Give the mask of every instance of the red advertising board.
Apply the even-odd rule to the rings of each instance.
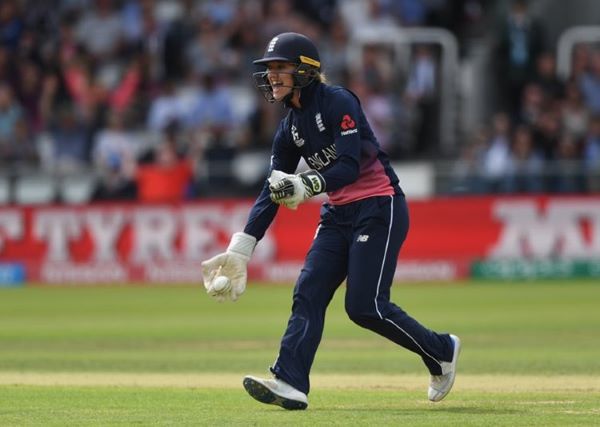
[[[174,206],[168,205],[114,204],[80,206],[0,207],[0,264],[24,264],[28,281],[40,283],[122,283],[137,282],[180,283],[201,282],[199,262],[224,250],[232,233],[243,229],[252,200],[212,200]],[[411,226],[407,240],[401,252],[396,277],[400,280],[449,280],[466,276],[473,260],[524,258],[542,259],[555,258],[563,259],[600,258],[600,197],[484,197],[480,198],[446,198],[409,202]],[[293,281],[298,274],[318,223],[320,203],[306,203],[294,211],[281,208],[270,229],[258,245],[250,266],[251,279],[287,282]]]

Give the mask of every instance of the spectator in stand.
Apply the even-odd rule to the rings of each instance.
[[[302,14],[309,21],[318,23],[319,27],[326,29],[332,28],[335,24],[336,20],[336,9],[339,2],[338,0],[295,0],[294,3],[295,10]]]
[[[329,81],[338,85],[347,85],[349,82],[347,68],[348,60],[347,47],[349,43],[349,39],[348,30],[342,18],[338,15],[333,21],[329,30],[329,38],[322,43],[321,54],[322,61],[325,65],[325,73]]]
[[[173,20],[178,17],[178,3],[157,2],[153,0],[127,0],[120,11],[124,34],[124,38],[127,55],[138,55],[143,58],[144,72],[149,81],[154,82],[169,80],[175,80],[177,76],[170,76],[171,66],[175,69],[180,66],[179,60],[180,46],[175,46],[172,40],[167,40],[169,28],[174,25]],[[170,12],[168,5],[173,5],[175,10]],[[166,5],[167,13],[163,12],[162,5]],[[166,64],[167,58],[174,63]],[[183,24],[178,27],[183,30]]]
[[[229,73],[233,65],[233,55],[230,54],[224,29],[219,27],[211,20],[207,17],[201,17],[197,27],[196,35],[190,41],[186,49],[187,62],[190,66],[192,71],[199,75],[210,73],[216,70],[225,73]]]
[[[253,108],[247,119],[247,121],[242,129],[240,141],[240,147],[244,149],[270,150],[272,141],[272,130],[276,128],[279,122],[285,117],[286,111],[278,106],[270,103],[261,102],[257,102],[260,95],[254,92],[253,101]]]
[[[482,163],[484,156],[487,143],[490,139],[487,129],[481,129],[473,135],[471,140],[462,148],[460,156],[454,163],[451,171],[452,180],[448,189],[450,193],[459,194],[479,194],[484,192],[485,186],[482,180]],[[447,184],[447,181],[442,184]]]
[[[596,50],[591,55],[589,70],[582,75],[579,82],[581,91],[583,95],[586,106],[590,109],[591,113],[595,115],[600,114],[600,51]]]
[[[257,19],[243,9],[238,14],[230,36],[227,42],[234,72],[237,80],[241,76],[250,75],[255,71],[255,67],[251,61],[258,56],[263,48],[261,36],[256,30],[259,24],[252,21],[252,19]]]
[[[101,170],[106,168],[109,169],[115,164],[129,164],[135,160],[137,152],[137,142],[135,136],[126,129],[124,115],[115,110],[108,113],[108,120],[107,127],[96,134],[94,140],[94,145],[92,155],[95,167]]]
[[[33,135],[24,116],[22,116],[14,123],[13,135],[10,141],[6,143],[0,140],[0,164],[3,170],[9,168],[15,170],[22,168],[32,169],[39,165],[39,158]]]
[[[478,48],[478,41],[490,35],[490,25],[489,21],[490,15],[489,10],[494,7],[494,3],[484,0],[436,0],[432,2],[428,2],[431,7],[428,18],[428,26],[448,28],[457,38],[461,58],[474,47]]]
[[[151,163],[139,165],[135,174],[138,191],[138,200],[149,203],[172,203],[181,202],[189,198],[191,194],[198,153],[195,149],[190,149],[187,156],[182,158],[179,154],[177,145],[178,127],[175,123],[166,128],[163,141],[154,149],[154,158]]]
[[[584,190],[585,184],[584,176],[585,172],[581,167],[581,150],[577,140],[573,136],[564,133],[560,137],[557,145],[555,167],[551,168],[552,176],[550,191],[558,193],[580,193]]]
[[[393,29],[398,28],[397,18],[392,14],[387,6],[393,6],[384,4],[381,0],[346,0],[339,3],[340,14],[345,21],[346,25],[350,32],[351,36],[361,31],[370,31],[380,29]]]
[[[124,38],[124,30],[122,22],[114,7],[113,0],[95,0],[92,7],[86,11],[83,17],[78,22],[76,30],[76,35],[77,39],[94,58],[107,60],[113,58],[120,48]]]
[[[80,46],[76,36],[76,30],[77,20],[75,15],[71,13],[72,14],[61,15],[60,22],[58,28],[58,34],[55,40],[57,44],[55,48],[57,57],[60,64],[69,64],[74,60],[78,53]]]
[[[391,11],[396,12],[401,26],[406,27],[424,26],[428,17],[429,9],[429,2],[421,0],[397,0],[393,2],[379,2],[383,4],[389,3],[393,10]]]
[[[415,48],[408,79],[405,95],[405,99],[408,106],[415,108],[415,130],[414,135],[417,142],[415,154],[431,154],[435,148],[435,142],[438,138],[438,98],[437,63],[431,47],[427,45],[418,45]]]
[[[576,82],[580,82],[582,77],[587,71],[589,67],[590,59],[590,46],[585,43],[579,43],[574,46],[572,55],[571,60],[571,79]]]
[[[565,97],[562,101],[561,108],[561,127],[565,133],[577,139],[580,139],[584,137],[588,127],[588,123],[590,116],[589,110],[588,110],[583,102],[583,97],[577,85],[574,81],[568,81],[565,87]]]
[[[85,116],[95,119],[106,108],[112,108],[118,111],[123,111],[132,104],[141,79],[141,72],[139,66],[138,59],[134,58],[126,68],[111,70],[115,73],[111,76],[96,74],[94,70],[94,62],[89,56],[82,56],[63,65],[63,76],[69,93]]]
[[[582,148],[584,169],[587,174],[587,187],[589,192],[600,192],[600,116],[594,116],[590,120],[586,137],[585,137]]]
[[[58,174],[66,174],[83,170],[88,165],[89,141],[90,129],[86,121],[78,115],[71,106],[65,105],[56,112],[54,117],[49,124],[49,132],[52,149],[51,169]]]
[[[261,34],[262,39],[261,44],[275,35],[287,31],[293,31],[299,28],[304,28],[305,21],[303,21],[300,15],[294,8],[292,0],[280,0],[276,1],[271,1],[263,2],[263,21],[257,29]]]
[[[191,130],[194,142],[203,149],[204,159],[207,167],[205,171],[208,181],[208,187],[222,188],[225,192],[234,184],[232,170],[232,164],[238,148],[233,132],[239,127],[234,118],[232,103],[234,99],[226,82],[218,82],[216,74],[209,73],[201,76],[201,86],[195,104],[186,120],[186,127]]]
[[[361,67],[359,71],[359,77],[369,88],[377,90],[384,90],[390,87],[393,76],[393,70],[390,62],[386,56],[390,54],[389,49],[384,45],[372,43],[364,46]]]
[[[400,139],[396,134],[393,139],[391,133],[393,121],[399,119],[393,116],[392,95],[387,92],[383,91],[377,86],[370,86],[361,81],[356,78],[351,78],[349,88],[354,93],[361,99],[361,103],[366,117],[377,140],[382,148],[391,157],[396,157],[404,148]]]
[[[564,83],[557,77],[556,70],[556,60],[555,55],[551,52],[542,52],[536,59],[536,64],[534,82],[541,88],[545,95],[548,102],[554,102],[564,98]]]
[[[153,37],[162,40],[161,51],[157,53],[160,58],[159,69],[163,79],[178,81],[184,79],[191,69],[186,57],[186,50],[190,40],[193,39],[198,24],[197,23],[200,18],[198,13],[199,5],[195,2],[189,2],[184,2],[180,5],[181,10],[175,13],[171,12],[171,17],[167,20],[165,15],[159,23],[160,26],[155,29]]]
[[[521,100],[524,86],[527,82],[533,80],[535,59],[542,49],[542,29],[538,21],[530,13],[526,0],[513,0],[510,6],[509,12],[497,33],[499,38],[494,57],[497,62],[495,69],[497,73],[495,77],[498,83],[499,95],[502,107],[514,114],[518,111],[518,107]]]
[[[111,155],[105,160],[103,169],[100,170],[98,180],[90,198],[92,202],[96,202],[118,200],[135,200],[137,197],[137,186],[133,174],[135,169],[133,162],[129,164],[123,163],[123,159],[116,155]]]
[[[511,144],[510,138],[511,124],[508,114],[504,113],[497,113],[493,119],[493,127],[492,134],[482,154],[482,170],[483,186],[486,192],[497,193],[505,191],[505,176],[509,168]]]
[[[55,74],[49,73],[44,75],[42,80],[39,103],[42,128],[40,134],[47,130],[48,125],[52,120],[56,110],[58,110],[61,106],[69,103],[69,98],[66,89],[62,86],[60,77]]]
[[[29,28],[25,28],[20,37],[18,46],[14,53],[14,58],[18,63],[27,62],[33,62],[37,65],[42,64],[44,60],[43,55],[43,45],[37,40],[40,36],[35,29]]]
[[[556,153],[561,135],[560,120],[560,112],[553,108],[548,108],[542,111],[536,124],[533,130],[534,138],[534,145],[536,150],[547,160],[554,160],[556,157]]]
[[[513,116],[516,123],[524,124],[528,126],[534,126],[539,120],[545,105],[545,99],[544,94],[540,86],[535,83],[528,83],[523,90],[523,98],[516,115]]]
[[[11,85],[15,83],[17,80],[18,73],[15,69],[15,61],[11,58],[13,58],[11,53],[8,48],[0,44],[0,82]]]
[[[30,61],[24,61],[19,64],[19,81],[16,90],[16,94],[23,108],[25,116],[29,125],[34,132],[39,132],[43,127],[43,120],[41,108],[41,95],[43,82],[40,70],[36,64]]]
[[[208,2],[202,2],[197,6],[200,10],[201,14],[210,18],[210,20],[219,26],[226,26],[232,23],[235,17],[236,11],[237,1],[229,0],[212,0]]]
[[[232,104],[233,100],[229,85],[225,82],[218,82],[216,74],[211,72],[200,76],[200,89],[197,93],[195,102],[191,110],[185,120],[186,127],[194,129],[196,133],[224,134],[231,130],[234,125],[233,108]]]
[[[503,183],[503,192],[512,193],[540,193],[545,189],[543,176],[544,168],[544,162],[543,157],[534,150],[533,139],[531,130],[526,126],[521,125],[515,130],[512,143],[512,149],[509,155],[506,171],[506,177]]]
[[[0,145],[7,146],[11,144],[15,136],[16,125],[23,116],[23,109],[14,96],[13,91],[7,83],[0,82]]]
[[[155,16],[155,2],[152,0],[126,0],[121,8],[119,12],[121,21],[124,40],[127,45],[139,47],[145,43],[145,37],[154,29],[158,26]]]
[[[152,101],[147,118],[147,125],[149,129],[155,132],[163,132],[167,125],[175,121],[179,123],[184,123],[185,119],[185,113],[181,106],[181,101],[176,91],[175,83],[172,81],[165,81],[162,86],[162,93]]]
[[[16,51],[21,36],[24,29],[23,21],[19,10],[19,6],[16,0],[3,0],[0,4],[0,45],[5,46],[11,51]]]
[[[50,56],[54,56],[56,47],[56,38],[59,31],[59,26],[62,17],[69,14],[69,8],[65,1],[61,0],[38,1],[32,0],[23,1],[19,0],[22,6],[21,14],[25,27],[25,31],[33,35],[32,39],[34,48],[46,52],[41,54],[44,56],[47,52]],[[46,71],[41,63],[37,64],[42,66],[42,71]],[[44,59],[43,63],[47,64]]]

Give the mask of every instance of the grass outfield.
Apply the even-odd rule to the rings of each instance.
[[[241,388],[241,377],[247,373],[264,375],[275,356],[289,314],[291,287],[251,286],[237,304],[216,304],[197,287],[133,287],[0,289],[0,425],[352,425],[598,425],[600,417],[600,285],[589,282],[554,282],[402,285],[394,287],[392,299],[428,327],[458,334],[464,343],[455,389],[443,403],[431,404],[426,400],[427,374],[418,357],[349,322],[343,310],[343,288],[337,294],[328,313],[324,337],[313,368],[309,411],[292,413],[254,402]]]

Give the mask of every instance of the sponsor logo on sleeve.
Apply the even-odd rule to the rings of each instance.
[[[347,114],[343,116],[342,121],[340,125],[342,130],[341,133],[342,136],[347,136],[345,135],[353,134],[358,132],[355,121],[352,119],[350,115]]]

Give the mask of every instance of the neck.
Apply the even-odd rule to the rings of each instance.
[[[294,107],[296,108],[300,108],[301,106],[300,99],[300,95],[301,91],[297,89],[293,89],[293,94],[290,100],[290,104]]]
[[[300,90],[298,89],[294,89],[280,101],[288,107],[297,108],[301,108],[300,99]]]

